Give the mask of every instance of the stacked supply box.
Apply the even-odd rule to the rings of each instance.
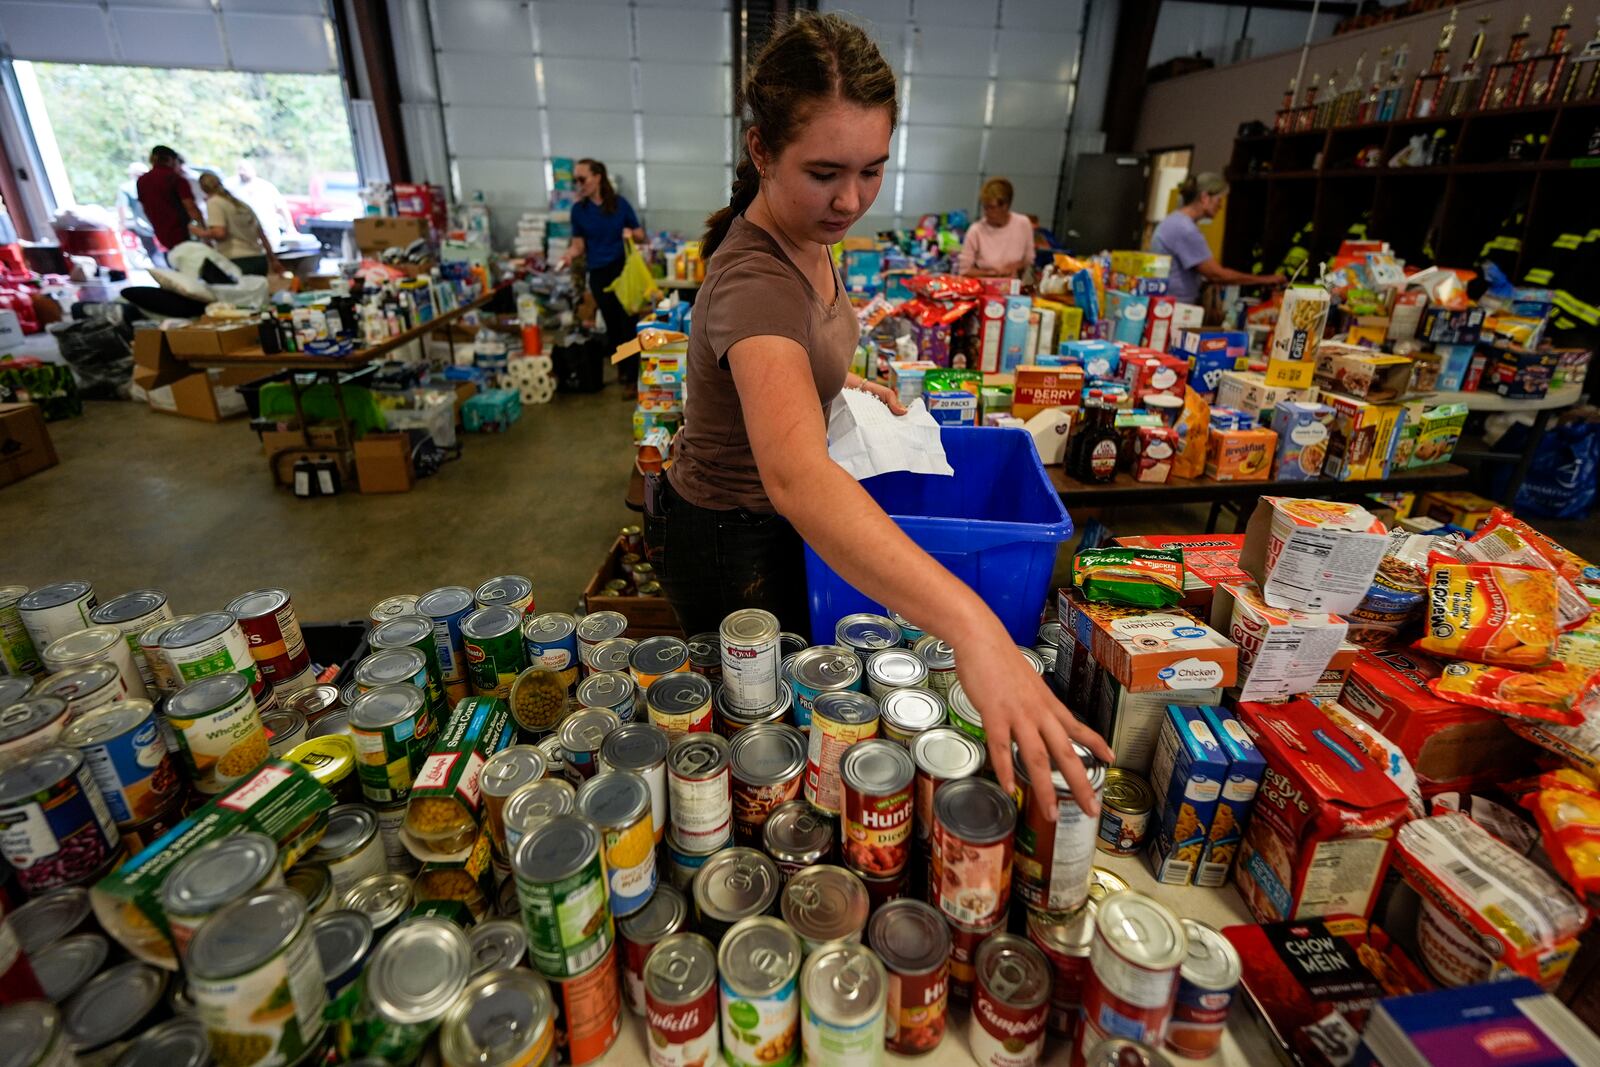
[[[1195,886],[1220,887],[1226,883],[1241,845],[1266,767],[1265,759],[1242,725],[1229,711],[1217,706],[1203,706],[1201,712],[1227,756],[1229,765],[1214,814],[1194,877]]]
[[[661,430],[669,436],[682,425],[685,370],[688,336],[676,331],[644,329],[633,342],[618,350],[620,358],[637,352],[640,360],[637,404],[633,418],[633,434],[635,445],[641,444],[652,431]]]
[[[1157,880],[1169,885],[1190,885],[1202,859],[1229,770],[1229,759],[1216,731],[1199,706],[1167,705],[1151,769],[1150,781],[1155,794],[1153,814],[1159,821],[1150,852],[1151,865]]]

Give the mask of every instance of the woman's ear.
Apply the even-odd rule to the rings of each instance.
[[[746,150],[751,161],[759,173],[764,174],[770,161],[768,155],[757,128],[753,126],[746,129]]]

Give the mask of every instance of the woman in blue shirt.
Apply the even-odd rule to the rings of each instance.
[[[568,254],[561,264],[563,268],[575,257],[586,256],[589,289],[604,320],[608,347],[614,349],[635,337],[635,323],[616,296],[605,289],[620,275],[625,259],[624,235],[632,236],[636,242],[643,242],[645,234],[635,211],[626,199],[618,195],[609,179],[604,163],[586,158],[578,161],[573,170],[579,198],[571,210],[572,240]],[[638,361],[634,358],[618,365],[619,381],[627,388],[637,382]]]

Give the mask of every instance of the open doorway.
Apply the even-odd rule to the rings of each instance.
[[[1153,150],[1149,155],[1149,182],[1140,248],[1148,248],[1154,229],[1177,205],[1178,186],[1189,174],[1193,151],[1191,146]]]

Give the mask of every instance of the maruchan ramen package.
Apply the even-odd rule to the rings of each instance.
[[[1525,670],[1460,661],[1447,664],[1439,676],[1429,682],[1430,689],[1443,699],[1489,709],[1510,716],[1573,726],[1584,721],[1582,705],[1596,689],[1596,680],[1586,673],[1555,662],[1539,669]]]
[[[1074,557],[1072,570],[1073,582],[1088,601],[1143,607],[1168,607],[1176,605],[1183,598],[1184,584],[1183,552],[1177,549],[1147,548],[1100,548],[1080,550]]]
[[[1591,909],[1600,908],[1600,795],[1589,782],[1589,787],[1560,784],[1542,789],[1523,799],[1523,805],[1532,812],[1540,829],[1546,852],[1557,872],[1567,884]]]
[[[1497,564],[1437,564],[1430,570],[1427,613],[1419,649],[1450,658],[1460,658],[1498,666],[1526,667],[1541,666],[1551,659],[1557,634],[1557,592],[1554,572],[1527,567]]]

